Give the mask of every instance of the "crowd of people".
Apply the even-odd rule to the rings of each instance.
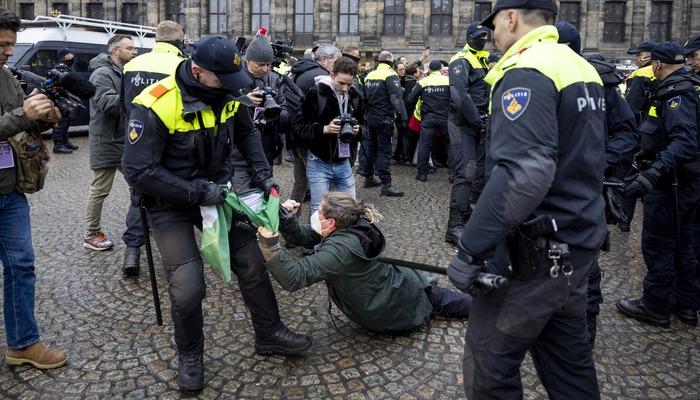
[[[84,248],[94,251],[110,250],[114,245],[101,228],[102,205],[119,170],[132,188],[124,235],[124,275],[138,276],[144,235],[138,209],[143,208],[162,257],[168,286],[178,358],[178,383],[184,392],[200,391],[204,385],[204,342],[202,300],[205,294],[204,269],[193,228],[202,228],[201,207],[222,205],[229,190],[240,196],[260,192],[265,199],[282,191],[272,168],[284,158],[293,164],[294,182],[281,208],[280,233],[250,224],[245,216],[234,213],[229,239],[232,265],[254,328],[256,353],[301,354],[312,346],[312,337],[291,331],[282,322],[270,275],[290,292],[323,281],[333,302],[353,321],[372,331],[399,335],[428,321],[431,314],[470,319],[465,343],[464,384],[468,399],[522,397],[519,368],[528,350],[551,398],[599,398],[593,355],[601,294],[599,252],[608,249],[608,223],[628,233],[638,198],[643,198],[642,252],[648,270],[641,299],[621,299],[615,304],[623,315],[668,328],[672,314],[687,325],[696,325],[700,306],[700,35],[685,43],[644,41],[629,50],[639,68],[626,78],[603,56],[584,53],[576,27],[556,19],[556,2],[498,0],[489,18],[467,25],[465,46],[448,59],[435,58],[427,49],[413,61],[384,49],[368,60],[357,47],[322,44],[306,50],[299,61],[281,50],[264,29],[241,48],[224,36],[203,36],[186,54],[182,27],[167,20],[157,26],[155,48],[139,56],[129,35],[113,35],[105,52],[90,62],[96,95],[90,99],[90,165],[93,175],[85,210]],[[66,364],[67,356],[40,343],[33,313],[34,267],[26,197],[16,178],[19,149],[11,138],[25,131],[40,132],[53,126],[54,154],[77,150],[66,135],[69,122],[45,95],[32,92],[26,99],[8,70],[0,67],[2,114],[0,118],[0,222],[0,255],[5,273],[5,316],[8,364],[53,368]],[[377,210],[357,199],[356,174],[364,188],[378,188],[380,196],[405,196],[392,180],[392,166],[415,167],[417,181],[426,182],[436,167],[448,168],[450,198],[445,240],[458,247],[447,269],[449,280],[460,292],[441,287],[426,275],[382,258],[386,240],[376,223],[381,217]],[[11,55],[20,19],[0,8],[0,65]],[[507,288],[496,288],[479,279],[484,272],[509,278]],[[305,256],[297,261],[281,248],[280,234],[286,247],[303,246]],[[71,49],[59,53],[60,67],[70,71]],[[302,222],[301,207],[308,198],[311,218]],[[486,51],[489,35],[502,57]]]

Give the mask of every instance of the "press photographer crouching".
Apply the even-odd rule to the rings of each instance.
[[[357,70],[357,64],[349,58],[341,57],[334,64],[329,76],[316,76],[316,85],[309,90],[294,121],[294,129],[295,137],[304,142],[308,149],[306,169],[311,198],[311,213],[316,212],[322,197],[331,190],[343,192],[355,198],[355,180],[349,160],[352,146],[356,146],[360,139],[360,127],[364,122],[364,113],[361,94],[352,84]]]
[[[262,227],[258,229],[258,242],[270,272],[283,288],[290,291],[296,291],[322,281],[326,283],[332,300],[349,319],[371,331],[387,334],[401,334],[416,328],[429,320],[431,314],[457,318],[468,318],[471,300],[469,295],[440,287],[421,272],[383,262],[379,259],[385,249],[386,241],[382,233],[375,224],[381,217],[373,207],[359,202],[348,194],[340,192],[329,192],[323,196],[318,211],[311,216],[311,224],[301,225],[294,216],[300,204],[288,199],[282,206],[284,210],[280,220],[280,230],[286,241],[302,245],[320,243],[315,254],[304,257],[297,261],[285,252],[279,244],[279,236]]]

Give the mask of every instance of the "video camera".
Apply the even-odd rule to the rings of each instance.
[[[343,115],[339,117],[339,124],[341,128],[339,135],[339,140],[344,143],[351,143],[354,139],[355,135],[353,131],[353,127],[358,123],[357,119],[348,113]]]
[[[265,87],[259,92],[262,97],[263,101],[261,105],[264,107],[263,115],[266,120],[271,121],[275,120],[279,117],[281,112],[281,108],[275,99],[278,93],[270,87]]]
[[[293,38],[289,38],[284,41],[278,40],[271,44],[274,54],[275,59],[273,63],[275,67],[278,67],[281,62],[285,62],[291,55],[294,51],[293,43],[294,43]]]
[[[21,83],[32,85],[53,102],[60,111],[63,117],[70,119],[76,118],[81,108],[85,108],[82,103],[81,99],[90,99],[95,93],[95,86],[75,73],[69,72],[62,73],[55,69],[50,70],[45,78],[28,71],[9,67],[10,70]]]

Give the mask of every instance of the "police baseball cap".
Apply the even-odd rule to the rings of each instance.
[[[490,15],[479,24],[492,30],[494,29],[493,20],[496,14],[500,11],[508,9],[540,9],[551,12],[555,15],[558,13],[558,8],[554,0],[497,0]]]
[[[629,54],[637,54],[643,52],[651,52],[654,47],[655,47],[656,43],[652,41],[642,41],[634,47],[630,48],[627,52]]]
[[[439,71],[443,66],[443,65],[440,60],[434,59],[436,60],[432,60],[429,64],[429,69],[432,71]]]
[[[488,34],[489,30],[487,27],[481,25],[477,22],[473,22],[467,25],[467,36],[469,37],[476,38],[483,34]]]
[[[192,60],[199,66],[214,73],[222,84],[223,87],[233,93],[235,93],[242,88],[247,87],[253,83],[249,76],[242,67],[241,57],[234,43],[224,36],[213,35],[203,37],[193,45],[194,49],[192,55]]]
[[[685,52],[683,47],[678,42],[666,42],[661,42],[654,47],[651,52],[651,60],[657,60],[665,64],[685,64]]]
[[[685,54],[688,55],[700,49],[700,35],[695,35],[697,36],[692,37],[686,42],[684,46]]]

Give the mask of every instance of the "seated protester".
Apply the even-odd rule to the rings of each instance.
[[[280,230],[286,241],[301,244],[319,244],[316,253],[296,261],[280,247],[278,233],[273,234],[262,226],[258,230],[260,247],[270,272],[283,288],[292,292],[324,280],[329,290],[329,296],[345,315],[368,330],[386,334],[399,334],[416,328],[429,320],[431,313],[449,317],[468,318],[471,301],[470,296],[438,286],[419,271],[383,262],[378,259],[384,251],[386,242],[382,233],[375,224],[381,217],[373,207],[360,203],[348,194],[340,192],[329,192],[322,199],[319,210],[311,216],[311,225],[301,225],[293,216],[300,204],[290,199],[281,206],[291,215],[281,216]]]

